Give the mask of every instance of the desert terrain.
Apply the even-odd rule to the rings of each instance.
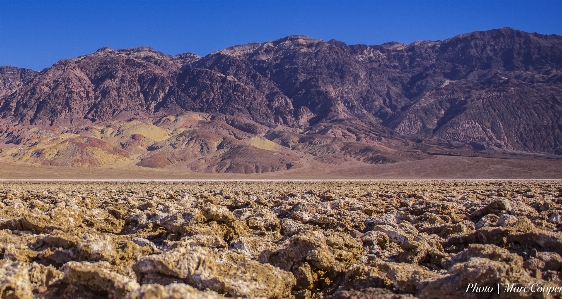
[[[299,179],[312,180],[359,179],[366,180],[375,179],[379,180],[400,179],[416,180],[433,179],[562,179],[562,159],[557,157],[539,156],[534,155],[516,156],[511,158],[501,157],[434,156],[428,159],[385,164],[371,164],[357,161],[333,165],[316,162],[311,158],[303,168],[272,172],[247,174],[241,173],[209,173],[195,172],[188,169],[152,169],[129,164],[100,167],[79,167],[51,166],[10,162],[0,162],[0,180],[117,180],[292,180]]]
[[[92,182],[0,182],[0,292],[3,298],[350,298],[562,298],[562,185],[560,181],[503,180],[341,181],[306,181]]]
[[[9,298],[437,298],[562,298],[562,37],[504,28],[461,34],[444,40],[372,45],[348,45],[339,41],[293,35],[265,42],[237,45],[202,56],[191,53],[171,55],[146,47],[123,49],[102,48],[90,54],[61,60],[41,71],[0,65],[0,298]]]

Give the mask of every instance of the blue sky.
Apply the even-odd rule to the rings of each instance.
[[[141,46],[148,46],[168,54],[176,54],[190,52],[202,55],[233,45],[272,40],[294,34],[302,34],[326,40],[335,39],[350,44],[379,44],[391,41],[409,43],[418,40],[439,40],[467,32],[505,27],[512,27],[523,31],[562,35],[562,1],[484,0],[386,0],[356,1],[304,0],[300,1],[240,0],[221,1],[215,0],[184,1],[172,0],[149,1],[103,0],[0,0],[0,65],[10,65],[40,70],[51,65],[60,59],[71,58],[90,53],[105,46],[117,49]]]

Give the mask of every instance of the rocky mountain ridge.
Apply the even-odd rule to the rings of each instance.
[[[509,151],[562,155],[562,36],[521,32],[508,28],[494,30],[464,34],[441,41],[421,41],[410,44],[388,43],[374,46],[345,44],[336,40],[324,41],[304,36],[289,36],[275,41],[234,46],[202,57],[188,53],[170,56],[146,47],[118,50],[103,48],[91,54],[68,60],[63,60],[40,72],[3,67],[0,71],[0,138],[4,143],[2,155],[35,163],[69,165],[44,158],[45,131],[54,132],[52,158],[60,159],[60,142],[73,143],[72,148],[95,148],[107,155],[116,153],[125,160],[134,160],[137,165],[155,167],[174,167],[180,164],[196,171],[258,172],[283,170],[303,164],[305,156],[321,163],[340,163],[351,159],[367,163],[388,163],[411,159],[425,159],[433,154],[474,155],[484,152]],[[272,152],[282,155],[274,164],[241,159],[240,153],[249,153],[266,161]],[[145,129],[167,131],[153,139]],[[73,134],[71,140],[60,137],[62,132]],[[75,165],[100,165],[86,161]],[[74,157],[78,151],[74,149],[67,154]],[[231,167],[241,161],[240,167]]]

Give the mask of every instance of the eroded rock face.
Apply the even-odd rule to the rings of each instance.
[[[280,124],[294,128],[311,128],[327,138],[342,137],[348,141],[359,139],[363,142],[337,145],[339,152],[349,158],[376,163],[393,161],[394,157],[373,149],[377,145],[364,146],[366,141],[390,130],[400,134],[464,143],[477,150],[496,148],[560,154],[562,150],[559,143],[561,132],[557,125],[560,110],[562,36],[522,32],[508,28],[457,35],[442,41],[422,41],[409,44],[350,45],[334,40],[324,41],[304,36],[288,36],[274,41],[235,46],[201,57],[188,53],[173,57],[146,47],[117,50],[105,48],[78,58],[60,61],[40,73],[11,67],[0,67],[0,116],[12,123],[52,126],[158,116],[173,115],[188,111],[217,113],[234,127],[258,135],[262,129],[251,122],[270,126]],[[150,167],[161,167],[169,157],[149,156],[139,164]],[[237,172],[248,172],[248,162],[246,158],[230,161]],[[302,146],[313,146],[317,152],[334,150],[306,142]],[[254,165],[274,169],[281,167],[275,163]],[[329,160],[331,155],[319,155],[318,159]],[[338,125],[343,119],[345,128]],[[272,135],[288,133],[276,131]],[[253,151],[246,147],[242,152]],[[491,106],[495,113],[488,113]]]
[[[254,298],[448,298],[481,298],[481,294],[465,292],[469,284],[556,287],[562,285],[562,226],[555,220],[562,212],[562,184],[558,182],[460,182],[289,182],[91,183],[1,183],[0,189],[0,291],[2,298],[218,298],[231,297]],[[555,297],[560,293],[504,293],[498,298]]]

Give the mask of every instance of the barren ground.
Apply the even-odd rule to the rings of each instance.
[[[251,174],[223,173],[225,174],[199,173],[178,169],[174,171],[162,169],[153,169],[129,165],[120,165],[112,167],[95,167],[83,168],[35,165],[19,163],[0,162],[0,179],[21,179],[25,180],[34,179],[104,179],[108,180],[129,179],[140,179],[144,180],[161,179],[214,179],[218,180],[231,179],[360,179],[562,179],[562,158],[553,158],[534,156],[518,156],[513,158],[442,156],[436,156],[430,159],[387,164],[370,164],[359,162],[352,162],[339,165],[329,165],[312,161],[303,168],[293,170]]]
[[[219,298],[225,297],[306,298],[504,298],[560,298],[562,294],[562,183],[558,181],[432,181],[218,182],[5,182],[0,184],[0,291],[2,298]],[[471,285],[501,287],[500,294],[465,292]],[[528,289],[514,293],[504,291],[509,285]]]

